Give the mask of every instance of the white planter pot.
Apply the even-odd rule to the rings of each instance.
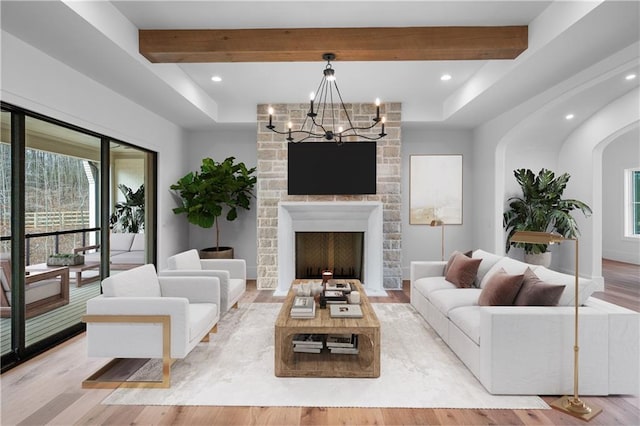
[[[548,250],[547,252],[538,254],[529,254],[525,253],[524,258],[524,262],[535,265],[540,265],[548,268],[551,263],[551,257],[552,253]]]

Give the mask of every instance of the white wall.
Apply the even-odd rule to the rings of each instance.
[[[602,161],[602,152],[612,141],[638,127],[640,120],[640,89],[636,88],[612,102],[589,118],[568,137],[559,154],[558,165],[567,171],[578,184],[567,188],[565,197],[578,199],[588,204],[593,209],[593,216],[588,219],[575,215],[580,232],[580,268],[581,274],[601,279],[603,196]],[[572,257],[571,250],[564,249],[560,253],[566,260]],[[564,261],[562,265],[567,265],[569,261]]]
[[[463,225],[450,225],[445,227],[445,260],[453,250],[465,251],[477,248],[473,244],[473,224],[472,217],[476,200],[473,189],[474,171],[472,167],[473,162],[472,137],[471,131],[465,130],[436,130],[423,125],[410,124],[402,126],[402,257],[403,279],[409,279],[409,267],[411,261],[420,260],[441,260],[441,228],[427,225],[409,225],[409,216],[410,156],[420,154],[463,154]]]
[[[163,267],[169,255],[188,247],[188,238],[185,224],[172,213],[169,191],[163,190],[176,180],[182,172],[185,152],[182,148],[183,134],[179,127],[156,115],[9,34],[3,31],[1,42],[2,68],[0,96],[3,101],[112,137],[122,140],[158,153],[158,219],[157,223],[158,259],[159,268]]]
[[[218,129],[188,133],[186,146],[187,158],[187,168],[184,172],[199,170],[203,158],[209,157],[219,162],[231,156],[235,157],[237,161],[244,162],[248,169],[257,166],[257,147],[256,142],[257,132],[255,124],[243,124],[241,125],[228,125],[222,126]],[[250,211],[238,210],[238,218],[232,222],[224,220],[220,222],[220,245],[234,247],[234,257],[245,259],[247,266],[247,277],[254,280],[257,276],[257,202],[253,198]],[[205,229],[189,224],[189,247],[198,249],[215,246],[215,228]],[[184,214],[181,220],[186,221]]]
[[[607,189],[602,192],[602,202],[603,206],[602,215],[602,254],[604,258],[623,262],[640,264],[640,238],[624,237],[624,189],[624,169],[640,167],[640,130],[636,129],[622,135],[610,143],[603,151],[602,164],[602,186]]]

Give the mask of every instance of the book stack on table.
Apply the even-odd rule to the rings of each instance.
[[[293,352],[312,353],[320,353],[324,347],[324,343],[325,335],[321,334],[298,334],[294,336],[292,341],[293,347]]]
[[[335,290],[325,290],[323,294],[324,299],[327,304],[347,304],[348,301],[346,296],[343,291]]]
[[[293,303],[290,314],[291,318],[315,318],[315,302],[313,297],[309,296],[296,296]]]
[[[352,290],[351,284],[347,282],[345,283],[341,282],[337,282],[334,280],[329,280],[326,285],[325,290],[334,291],[340,291],[346,294],[350,293]]]
[[[326,345],[330,352],[336,354],[358,354],[358,336],[355,334],[328,334],[326,340]]]

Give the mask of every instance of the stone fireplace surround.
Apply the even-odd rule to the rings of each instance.
[[[257,185],[256,189],[257,205],[257,286],[259,290],[274,290],[278,292],[290,286],[291,282],[283,281],[281,274],[282,257],[280,253],[279,235],[280,229],[279,222],[280,204],[293,202],[310,203],[339,203],[348,202],[353,204],[381,203],[382,229],[382,258],[378,265],[382,268],[381,283],[371,282],[372,289],[402,289],[401,244],[401,208],[402,204],[401,185],[402,166],[401,153],[401,103],[383,102],[380,113],[386,118],[386,137],[377,141],[377,175],[376,194],[358,195],[287,195],[288,181],[287,169],[288,161],[288,144],[284,136],[270,131],[266,127],[269,122],[268,107],[274,107],[273,124],[282,129],[289,120],[298,128],[306,116],[309,104],[262,104],[257,106]],[[354,125],[361,127],[369,124],[376,113],[373,103],[351,103],[346,105]],[[373,277],[373,272],[367,272],[365,265],[364,272],[365,287]],[[295,276],[295,266],[293,262],[285,267]],[[293,250],[294,237],[293,233],[291,245]],[[370,267],[371,260],[365,260]],[[294,259],[295,251],[289,259]]]
[[[286,295],[295,276],[295,232],[364,232],[364,261],[363,284],[368,295],[377,296],[387,295],[383,288],[383,210],[381,202],[280,202],[278,208],[278,286],[273,295]]]

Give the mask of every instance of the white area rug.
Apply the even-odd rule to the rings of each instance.
[[[549,409],[548,405],[537,396],[501,396],[489,394],[484,388],[409,304],[373,304],[381,324],[381,376],[375,379],[311,378],[279,378],[274,375],[274,323],[282,304],[275,303],[261,304],[242,304],[238,310],[231,310],[218,325],[218,334],[212,334],[210,342],[200,344],[183,360],[176,361],[172,367],[172,384],[170,389],[117,389],[104,400],[103,404],[153,405],[282,406],[353,407],[467,408]],[[146,378],[160,370],[156,360],[146,364],[136,375]]]

